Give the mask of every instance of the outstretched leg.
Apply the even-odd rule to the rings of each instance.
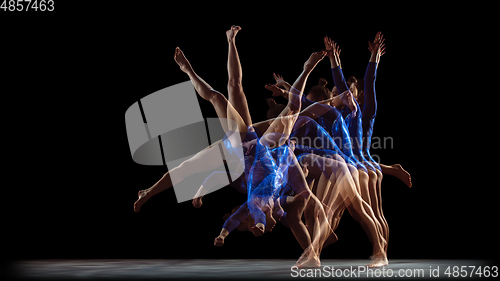
[[[301,100],[306,82],[312,70],[316,67],[317,63],[323,59],[326,54],[327,53],[323,51],[312,53],[306,62],[304,63],[303,70],[292,86],[290,91],[288,92],[289,100],[286,107],[283,109],[278,118],[274,119],[265,132],[260,140],[262,144],[273,148],[274,145],[279,146],[283,145],[285,140],[289,138],[301,108]],[[284,91],[280,89],[275,85],[267,85],[266,89],[283,96]],[[280,133],[278,134],[272,134],[274,133]]]
[[[223,128],[226,133],[231,132],[240,132],[242,140],[247,132],[247,127],[241,116],[222,94],[214,89],[200,77],[196,74],[188,61],[178,46],[175,51],[174,59],[180,67],[180,69],[188,75],[196,90],[202,98],[212,103],[221,122]],[[233,147],[240,144],[232,143]],[[231,121],[231,120],[235,122],[236,126]]]
[[[210,159],[217,159],[220,155],[220,151],[218,147],[220,140],[195,155],[178,166],[168,171],[159,181],[149,188],[138,192],[138,199],[134,205],[134,211],[139,212],[142,205],[148,201],[153,196],[171,187],[181,181],[188,176],[199,172],[203,172],[215,169],[219,167],[220,163],[213,161],[206,161]]]
[[[240,132],[240,140],[244,138],[247,131],[247,127],[241,117],[238,113],[222,94],[214,90],[211,86],[195,73],[193,69],[181,50],[177,47],[175,51],[174,59],[182,71],[189,75],[190,79],[199,95],[206,100],[210,101],[213,105],[221,122],[223,128],[226,133],[235,132]],[[149,200],[152,196],[173,186],[171,174],[175,172],[175,180],[179,181],[192,174],[198,172],[208,171],[214,164],[206,159],[212,159],[209,154],[213,153],[217,153],[217,157],[220,157],[220,150],[212,150],[210,146],[184,162],[179,166],[169,171],[154,185],[148,189],[139,191],[137,200],[134,205],[134,209],[137,213],[143,204]],[[237,138],[228,137],[233,147],[241,145],[241,142],[237,143]]]
[[[230,30],[226,31],[226,34],[229,48],[228,53],[228,60],[227,64],[228,74],[228,97],[229,101],[240,115],[247,126],[251,126],[252,122],[248,107],[247,100],[242,87],[242,69],[237,49],[235,43],[235,37],[239,30],[242,28],[238,26],[232,26]]]

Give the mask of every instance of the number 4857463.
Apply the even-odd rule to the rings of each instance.
[[[12,12],[17,11],[21,12],[22,11],[54,11],[54,0],[3,0],[2,4],[0,5],[0,9],[6,11],[10,11]]]

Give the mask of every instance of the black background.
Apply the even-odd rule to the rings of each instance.
[[[323,49],[322,37],[329,36],[340,44],[344,75],[363,77],[370,54],[366,48],[378,30],[386,37],[387,53],[381,58],[376,85],[378,108],[374,137],[393,137],[393,148],[373,150],[385,164],[399,163],[412,174],[413,187],[409,189],[394,177],[386,176],[383,181],[383,207],[390,229],[389,258],[493,258],[498,244],[493,238],[497,223],[495,205],[490,202],[495,186],[478,180],[493,175],[474,171],[480,160],[467,154],[467,147],[477,147],[465,131],[473,131],[468,114],[474,114],[474,106],[466,106],[469,113],[463,114],[464,88],[463,53],[469,43],[462,37],[469,15],[427,7],[397,6],[360,8],[356,3],[345,6],[308,3],[257,7],[253,4],[230,7],[201,6],[195,3],[158,6],[154,4],[122,1],[111,4],[69,3],[57,1],[55,12],[1,12],[3,39],[3,92],[12,102],[4,108],[10,114],[4,125],[14,134],[6,134],[8,162],[4,199],[7,229],[13,236],[14,251],[8,254],[9,259],[59,258],[298,258],[302,251],[289,229],[279,224],[272,233],[256,238],[249,233],[232,232],[222,248],[213,247],[213,241],[223,225],[222,216],[245,200],[245,196],[228,187],[206,196],[202,209],[196,209],[188,202],[177,204],[172,188],[153,198],[137,214],[132,211],[138,190],[150,187],[167,171],[166,167],[142,166],[132,162],[126,134],[124,115],[129,106],[141,98],[166,87],[188,80],[173,60],[175,46],[181,47],[197,73],[219,91],[226,94],[227,72],[227,46],[225,31],[233,24],[243,27],[236,39],[243,70],[243,84],[254,123],[264,120],[267,107],[265,100],[271,94],[264,89],[265,84],[274,83],[272,72],[280,73],[290,82],[296,78],[310,53]],[[359,225],[346,212],[337,231],[340,240],[323,251],[322,258],[368,258],[371,253],[370,243]],[[325,58],[309,77],[306,91],[323,76],[333,86],[329,63]],[[209,102],[199,99],[205,117],[217,117]],[[480,23],[471,30],[482,30]]]

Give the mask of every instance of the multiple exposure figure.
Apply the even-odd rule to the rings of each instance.
[[[277,104],[273,99],[268,99],[269,110],[266,121],[253,124],[242,84],[242,70],[235,42],[237,33],[242,29],[238,26],[232,26],[226,33],[228,44],[228,98],[215,90],[196,73],[180,48],[176,47],[174,59],[182,71],[188,75],[197,93],[213,105],[226,134],[224,138],[211,146],[221,143],[229,150],[244,150],[244,156],[229,164],[239,166],[243,172],[241,176],[233,174],[232,178],[240,177],[229,185],[248,195],[246,202],[235,202],[236,207],[224,217],[225,222],[220,233],[214,240],[214,246],[223,246],[226,238],[233,230],[250,231],[257,237],[271,231],[278,221],[288,226],[304,251],[295,265],[299,267],[320,267],[320,255],[323,248],[338,240],[334,232],[345,209],[360,223],[372,245],[372,262],[367,266],[376,267],[388,265],[387,250],[389,239],[389,227],[382,210],[381,185],[384,173],[395,176],[411,187],[411,177],[399,164],[385,165],[376,162],[370,154],[371,139],[377,108],[375,89],[376,73],[381,56],[385,53],[384,36],[379,31],[368,47],[371,54],[364,79],[360,81],[353,77],[346,80],[342,71],[339,46],[328,37],[323,38],[325,49],[311,54],[302,67],[302,71],[293,84],[289,84],[279,75],[273,73],[276,84],[264,86],[271,92],[273,97],[282,96],[289,100],[286,105]],[[209,160],[213,150],[205,149],[168,172],[150,188],[139,191],[138,198],[133,207],[136,213],[150,197],[173,186],[173,173],[177,182],[195,173],[216,169]],[[304,96],[304,89],[309,75],[325,56],[329,58],[335,87],[331,90],[326,87],[326,80],[322,80]],[[207,177],[199,189],[192,203],[197,209],[202,206],[202,197],[228,176],[226,171],[216,171]]]

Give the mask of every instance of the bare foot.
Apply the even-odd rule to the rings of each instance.
[[[404,170],[400,164],[395,164],[391,166],[395,169],[394,174],[394,176],[401,180],[402,181],[410,188],[412,187],[411,176],[406,170]]]
[[[313,254],[306,256],[305,261],[302,257],[300,258],[299,259],[295,265],[296,266],[301,269],[302,268],[318,268],[322,265],[318,256],[314,254]],[[301,261],[302,258],[303,261]]]
[[[312,70],[317,64],[320,61],[325,57],[326,53],[325,51],[318,51],[320,52],[316,52],[312,53],[308,60],[304,63],[304,67],[303,65],[304,70]]]
[[[226,33],[227,38],[229,42],[235,41],[234,40],[236,35],[241,28],[242,27],[233,25],[230,30],[227,30]]]
[[[182,52],[179,47],[176,47],[175,53],[174,55],[174,59],[178,65],[179,65],[181,70],[186,73],[188,73],[192,72],[192,68],[189,62]]]
[[[370,267],[380,267],[388,265],[388,261],[386,256],[384,255],[386,254],[381,254],[372,257],[373,261],[368,264],[367,266]]]
[[[192,203],[195,208],[199,208],[201,207],[203,203],[202,202],[202,197],[196,197],[198,198],[194,198],[192,202]]]
[[[142,190],[138,192],[138,199],[134,204],[134,210],[135,212],[139,212],[141,207],[150,197],[148,194],[149,194],[149,190],[147,188],[146,190]]]

